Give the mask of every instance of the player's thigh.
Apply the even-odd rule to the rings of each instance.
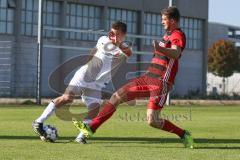
[[[131,82],[129,82],[117,90],[117,91],[113,93],[110,99],[110,103],[115,104],[113,105],[118,105],[120,103],[126,102],[131,100],[133,99],[130,99],[128,95],[129,93],[129,89],[133,84],[133,82],[129,81]]]
[[[163,83],[162,80],[156,79],[158,78],[154,78],[144,75],[133,80],[130,85],[126,86],[127,90],[127,96],[131,98],[128,99],[138,99],[147,98],[156,97],[162,94],[162,88]]]
[[[149,100],[147,110],[147,118],[149,123],[153,121],[158,121],[162,119],[160,116],[160,113],[164,107],[165,101],[166,103],[167,95],[160,95],[162,96],[154,97],[150,97]]]
[[[72,79],[71,79],[65,92],[66,94],[66,92],[68,93],[72,92],[73,93],[77,96],[80,96],[82,94],[82,90],[84,90],[83,84],[84,80],[83,82],[84,75],[81,71],[82,68],[80,68],[74,75]]]
[[[150,97],[149,99],[147,108],[149,109],[156,110],[161,110],[163,109],[167,99],[167,95],[165,94],[163,95],[156,96],[154,97]]]
[[[126,84],[124,86],[117,90],[117,96],[121,97],[122,101],[125,102],[130,101],[144,97],[148,97],[150,96],[150,92],[146,82],[143,77],[142,75],[141,77],[140,77],[133,79]]]

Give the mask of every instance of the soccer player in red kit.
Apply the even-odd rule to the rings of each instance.
[[[179,25],[180,13],[176,7],[167,7],[161,11],[162,20],[162,24],[166,31],[166,33],[160,43],[153,41],[154,54],[147,72],[143,75],[139,77],[132,80],[119,89],[113,94],[108,102],[104,105],[102,110],[96,118],[94,118],[90,124],[86,124],[80,121],[73,121],[74,125],[88,137],[92,135],[96,131],[99,126],[112,116],[116,109],[119,104],[125,102],[133,100],[138,98],[149,97],[149,101],[147,111],[147,120],[149,125],[155,128],[163,130],[175,134],[181,138],[186,148],[193,148],[193,140],[191,135],[189,131],[180,128],[172,123],[168,120],[159,117],[161,111],[166,101],[168,91],[171,89],[174,83],[174,80],[178,70],[179,60],[184,49],[185,48],[186,40],[185,34],[180,30]]]

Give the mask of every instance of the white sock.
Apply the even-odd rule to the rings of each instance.
[[[81,138],[85,138],[84,134],[81,132],[80,132],[77,137],[76,139],[77,141],[83,139]],[[89,124],[93,121],[90,119],[86,119],[85,118],[84,123]]]
[[[84,122],[86,124],[90,124],[92,121],[92,119],[84,119],[83,123]]]
[[[54,113],[55,109],[55,104],[52,102],[49,103],[49,104],[45,109],[41,116],[37,119],[36,118],[36,122],[41,123],[42,123],[46,120]]]
[[[85,138],[84,134],[81,132],[80,132],[76,138],[77,141]]]

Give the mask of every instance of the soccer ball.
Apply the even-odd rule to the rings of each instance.
[[[58,139],[58,135],[57,130],[54,126],[49,125],[45,125],[43,128],[45,132],[46,136],[44,137],[46,137],[46,141],[53,142],[54,142]]]

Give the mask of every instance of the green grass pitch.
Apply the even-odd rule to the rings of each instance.
[[[32,121],[43,111],[44,107],[30,106],[0,106],[0,160],[31,160],[35,159],[42,160],[68,160],[111,159],[118,160],[133,159],[151,160],[155,159],[168,160],[217,160],[221,159],[228,160],[235,160],[240,159],[240,106],[173,106],[165,107],[162,116],[164,116],[180,126],[190,130],[195,138],[196,149],[185,149],[177,136],[149,127],[145,121],[146,109],[144,106],[121,106],[112,118],[100,128],[87,145],[82,145],[72,142],[78,133],[70,121],[59,120],[55,115],[48,120],[45,124],[52,124],[56,126],[59,132],[60,137],[56,143],[51,143],[41,142],[37,136],[33,132],[31,126]],[[70,108],[72,113],[78,113],[86,110],[83,106]]]

